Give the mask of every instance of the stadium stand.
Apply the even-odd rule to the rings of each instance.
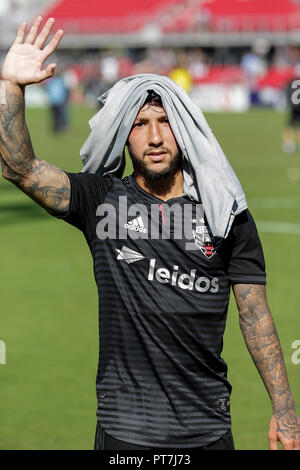
[[[52,6],[55,0],[0,0],[0,60],[1,58],[1,50],[7,48],[11,43],[14,40],[15,32],[19,25],[22,21],[31,22],[33,18],[43,10],[48,9]]]
[[[119,0],[115,0],[108,2],[100,2],[97,0],[86,0],[83,2],[79,0],[62,0],[51,8],[45,11],[45,16],[54,16],[65,31],[74,33],[97,32],[108,32],[112,33],[117,32],[133,32],[139,30],[148,24],[156,21],[167,13],[169,9],[178,6],[183,3],[182,0],[144,0],[141,2],[138,0],[126,0],[126,2]]]
[[[100,2],[96,0],[62,0],[44,13],[48,16],[54,16],[66,31],[75,33],[96,32],[94,33],[132,32],[140,30],[151,24],[157,24],[164,33],[177,33],[199,31],[225,32],[270,31],[286,31],[300,28],[300,0],[294,0],[161,0],[125,0],[112,0],[108,2]]]
[[[247,0],[243,1],[239,0],[208,0],[203,3],[203,7],[208,9],[211,15],[211,29],[215,31],[223,30],[225,28],[231,31],[274,31],[287,30],[299,28],[300,22],[300,2],[296,0]]]
[[[91,94],[94,102],[94,92],[98,95],[100,87],[104,89],[121,77],[143,72],[171,75],[175,73],[189,74],[193,89],[200,93],[206,104],[218,101],[216,96],[226,97],[226,109],[229,109],[228,100],[230,93],[249,95],[250,103],[267,105],[280,104],[281,92],[292,78],[296,77],[295,66],[300,65],[300,0],[109,0],[43,0],[16,0],[12,3],[8,0],[0,1],[0,64],[6,46],[10,44],[19,21],[24,18],[29,22],[39,13],[46,17],[53,16],[56,20],[56,28],[64,28],[65,34],[59,53],[59,60],[73,75],[84,90]],[[158,28],[161,34],[156,41],[146,40],[147,28]],[[265,52],[254,47],[258,40],[265,42]],[[5,20],[9,16],[15,20],[11,27],[11,35],[7,34],[9,23]]]

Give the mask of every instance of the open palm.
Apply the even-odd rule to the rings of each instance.
[[[48,38],[55,21],[53,18],[49,18],[40,32],[39,29],[42,21],[42,17],[38,17],[34,22],[26,38],[25,39],[26,23],[22,23],[17,33],[16,38],[7,55],[4,62],[1,73],[2,79],[11,81],[20,85],[26,85],[40,82],[52,76],[56,66],[54,62],[43,69],[43,65],[45,61],[56,49],[64,33],[62,30],[57,31],[50,42],[42,49]]]

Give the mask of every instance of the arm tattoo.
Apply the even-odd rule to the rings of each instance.
[[[29,132],[26,124],[25,117],[24,89],[14,84],[2,81],[0,81],[0,160],[2,168],[2,173],[5,178],[11,181],[40,205],[56,213],[63,213],[67,211],[69,205],[70,195],[70,185],[69,180],[64,171],[45,161],[39,159],[35,156]]]
[[[248,349],[255,364],[260,374],[271,399],[274,414],[277,419],[278,430],[288,437],[295,431],[295,426],[297,423],[297,417],[294,406],[294,400],[289,386],[286,369],[279,339],[267,301],[265,290],[265,286],[261,285],[243,284],[238,284],[234,286],[234,293],[239,311],[240,327]]]

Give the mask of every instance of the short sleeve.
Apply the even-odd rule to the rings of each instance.
[[[67,175],[70,181],[71,191],[69,208],[67,213],[63,215],[54,214],[49,211],[49,213],[57,218],[61,219],[74,226],[85,233],[88,233],[95,218],[96,211],[98,206],[103,203],[110,186],[112,183],[112,178],[109,176],[100,176],[87,173],[74,173],[66,172]]]
[[[262,284],[266,284],[266,276],[264,255],[258,232],[254,221],[249,210],[245,210],[235,218],[229,237],[229,241],[231,246],[231,254],[228,267],[228,277],[231,284],[243,283]]]

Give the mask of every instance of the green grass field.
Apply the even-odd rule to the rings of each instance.
[[[96,287],[93,277],[91,256],[82,234],[74,228],[51,217],[11,184],[0,178],[1,284],[1,306],[0,339],[6,343],[6,364],[0,364],[0,449],[91,449],[93,445],[96,417],[95,379],[98,355],[98,328]],[[290,384],[295,397],[298,414],[300,414],[300,365],[292,364],[292,342],[300,339],[299,290],[300,194],[300,154],[287,156],[282,153],[280,137],[285,115],[271,110],[254,110],[245,114],[206,114],[207,119],[242,183],[248,199],[248,203],[258,225],[265,254],[268,277],[268,297],[280,338],[286,362]],[[267,433],[271,410],[269,399],[244,343],[238,324],[238,314],[235,304],[231,300],[225,337],[223,356],[229,367],[229,379],[233,386],[231,408],[236,449],[268,449]],[[72,110],[72,129],[68,134],[57,136],[50,135],[47,111],[38,109],[27,110],[28,122],[37,156],[53,163],[66,170],[75,172],[81,169],[79,150],[89,132],[87,120],[95,113],[89,108],[77,107]]]

